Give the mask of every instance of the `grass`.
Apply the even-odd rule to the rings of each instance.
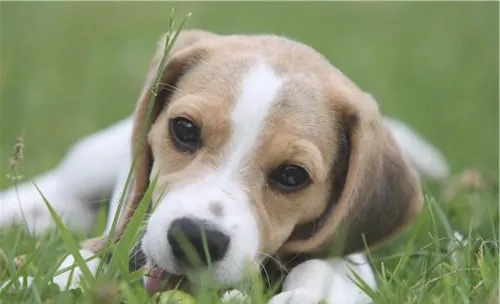
[[[241,32],[272,32],[289,36],[314,46],[350,77],[379,100],[382,112],[399,118],[410,124],[442,150],[451,163],[453,176],[443,184],[425,182],[426,206],[410,230],[403,233],[387,246],[370,254],[378,273],[379,290],[373,295],[375,303],[498,303],[498,82],[498,4],[494,2],[458,3],[328,3],[322,2],[302,3],[27,3],[1,2],[0,7],[0,171],[6,173],[11,152],[17,137],[22,135],[25,145],[25,156],[18,169],[23,176],[32,176],[56,165],[70,144],[80,137],[106,126],[130,113],[139,92],[156,40],[165,29],[166,19],[173,6],[178,17],[193,12],[186,28],[200,27],[222,33]],[[64,253],[71,249],[71,238],[62,228],[37,240],[17,229],[0,232],[0,283],[30,274],[35,280],[31,288],[19,288],[13,293],[0,293],[0,303],[111,303],[123,300],[128,303],[144,303],[151,300],[140,287],[140,274],[126,272],[126,257],[118,254],[97,280],[88,280],[85,294],[78,290],[63,292],[48,283]],[[484,178],[481,187],[466,181],[463,171],[472,168]],[[197,295],[198,303],[213,303],[214,296],[207,291]],[[12,185],[5,174],[0,174],[0,188]],[[465,245],[455,239],[454,231],[458,231],[468,239]],[[111,248],[112,252],[123,252],[129,241],[121,247]],[[255,290],[255,299],[267,296]],[[21,255],[23,262],[13,263]]]

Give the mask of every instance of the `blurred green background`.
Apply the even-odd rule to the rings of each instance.
[[[377,99],[384,114],[397,117],[412,126],[442,150],[450,162],[454,173],[473,166],[496,178],[498,170],[498,3],[450,2],[445,3],[415,2],[370,3],[362,2],[215,3],[175,2],[137,3],[124,2],[106,3],[47,3],[1,2],[0,111],[0,170],[6,170],[16,136],[23,135],[25,140],[25,158],[20,171],[26,176],[49,169],[59,161],[68,147],[80,137],[98,130],[130,114],[140,90],[150,57],[154,51],[156,39],[166,30],[168,16],[174,7],[179,21],[189,12],[193,13],[186,28],[201,28],[222,33],[272,33],[285,35],[309,44],[329,58],[332,63]]]

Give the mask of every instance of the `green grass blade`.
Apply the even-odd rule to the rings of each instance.
[[[73,237],[69,230],[65,226],[56,212],[46,198],[42,193],[36,184],[34,184],[37,190],[42,197],[43,200],[53,219],[61,237],[61,238],[68,249],[70,253],[74,258],[75,262],[82,272],[85,279],[85,282],[89,283],[94,282],[94,277],[87,265],[87,264],[79,252],[81,248],[78,243]]]
[[[156,176],[152,181],[148,187],[139,204],[136,210],[134,215],[128,223],[120,240],[116,245],[113,251],[112,261],[119,261],[119,268],[121,268],[121,273],[127,277],[128,277],[128,266],[129,254],[132,248],[136,242],[139,235],[140,229],[147,210],[152,200],[153,192],[157,182]]]
[[[115,234],[117,224],[122,213],[124,201],[131,181],[134,168],[135,168],[140,149],[142,149],[146,135],[147,130],[151,116],[161,77],[165,65],[166,59],[182,28],[187,20],[192,14],[188,14],[182,22],[180,27],[179,27],[175,36],[171,39],[167,38],[164,53],[156,73],[156,80],[152,90],[145,120],[141,130],[141,134],[137,148],[133,153],[133,157],[131,166],[129,169],[125,183],[124,188],[120,197],[118,207],[112,223],[107,241],[107,245],[105,246],[104,255],[107,255],[113,241],[113,237]],[[173,9],[169,21],[168,38],[174,30],[173,26],[174,24],[174,16]],[[102,273],[102,264],[98,266],[97,274]]]

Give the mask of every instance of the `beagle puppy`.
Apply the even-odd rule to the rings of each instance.
[[[416,168],[437,177],[447,175],[447,166],[437,151],[409,130],[395,134],[398,125],[381,117],[375,100],[334,67],[313,48],[291,39],[270,35],[222,35],[200,30],[185,30],[180,33],[168,57],[163,59],[166,35],[160,39],[134,112],[132,116],[78,142],[58,167],[34,180],[62,218],[71,228],[90,231],[95,215],[92,202],[112,191],[106,230],[102,237],[86,241],[81,249],[84,258],[101,251],[108,236],[117,242],[152,181],[156,181],[143,234],[136,247],[149,274],[144,279],[144,287],[152,293],[158,291],[160,280],[166,274],[186,278],[190,285],[197,286],[201,277],[208,276],[215,287],[227,288],[244,281],[247,266],[262,268],[274,260],[287,268],[281,289],[268,303],[316,303],[321,300],[331,303],[370,303],[370,299],[354,282],[352,272],[356,272],[370,288],[376,288],[375,276],[362,251],[381,246],[410,224],[422,208],[423,196]],[[53,226],[52,220],[34,186],[27,182],[0,194],[0,228],[26,222],[30,231],[40,233]],[[189,242],[196,253],[212,265],[191,263],[179,236]],[[53,279],[63,287],[69,279],[76,285],[79,276],[64,273]],[[409,158],[401,142],[418,147],[417,155]],[[156,74],[160,68],[160,89],[154,93]],[[116,230],[110,235],[114,215],[120,215]],[[117,209],[122,193],[126,202],[122,213]],[[134,162],[131,183],[126,185],[127,175]],[[60,267],[72,265],[72,257],[68,257]]]

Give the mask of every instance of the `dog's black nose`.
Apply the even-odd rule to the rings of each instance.
[[[180,262],[192,264],[200,262],[205,264],[209,261],[216,262],[223,258],[229,247],[230,239],[225,233],[213,228],[206,224],[189,218],[181,218],[174,221],[169,228],[167,235],[168,241],[172,249],[173,256]],[[204,253],[208,251],[209,257]],[[195,256],[191,255],[194,251]]]

